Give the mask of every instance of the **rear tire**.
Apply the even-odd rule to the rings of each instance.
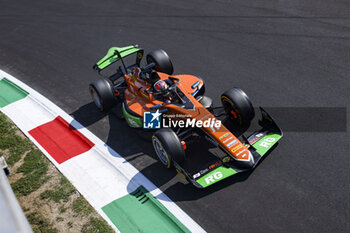
[[[232,88],[223,93],[221,97],[221,101],[226,113],[228,116],[230,120],[234,125],[236,127],[241,130],[245,130],[249,128],[252,119],[254,118],[255,114],[254,109],[251,102],[248,97],[241,89],[237,88]]]
[[[147,64],[154,63],[155,63],[155,70],[158,72],[167,73],[165,74],[172,75],[173,73],[173,66],[171,61],[168,55],[164,50],[160,49],[156,49],[151,52],[146,56]]]
[[[172,130],[168,128],[164,128],[157,131],[156,131],[152,137],[152,142],[157,155],[160,161],[166,168],[170,168],[172,165],[172,161],[176,161],[175,162],[180,164],[181,163],[185,160],[185,152],[180,140],[173,130]]]
[[[109,80],[105,79],[100,79],[95,81],[89,85],[90,93],[91,96],[95,104],[100,111],[107,111],[111,109],[116,103],[116,101],[115,97],[112,83]]]

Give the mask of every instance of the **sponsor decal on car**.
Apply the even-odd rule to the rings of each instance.
[[[282,136],[278,134],[272,133],[268,133],[268,134],[264,136],[258,141],[254,144],[253,143],[253,147],[257,150],[255,151],[262,156],[268,152],[279,140]]]
[[[232,136],[228,138],[223,141],[223,143],[225,143],[231,140],[232,139],[234,138]]]
[[[234,153],[243,147],[242,146],[241,144],[240,144],[236,146],[232,149],[230,150]]]
[[[209,176],[205,178],[205,182],[208,184],[215,182],[216,180],[220,180],[223,176],[223,174],[219,171],[216,172]]]
[[[251,144],[253,144],[263,137],[265,134],[263,133],[259,133],[255,135],[256,136],[249,140],[250,145]]]
[[[131,118],[127,118],[127,120],[129,124],[131,127],[135,127],[135,128],[139,127],[139,124],[132,119]]]
[[[193,179],[195,179],[201,176],[209,171],[209,169],[207,168],[205,169],[204,169],[197,173],[193,175]]]
[[[272,137],[267,137],[263,139],[262,142],[259,142],[259,146],[267,148],[269,148],[272,144],[273,143],[277,140],[276,139]]]
[[[206,174],[196,180],[202,187],[206,187],[210,185],[228,177],[237,173],[234,169],[228,167],[228,168],[224,166],[220,166],[218,167]]]
[[[219,122],[220,122],[220,124],[218,124],[210,125],[210,127],[211,131],[215,133],[216,131],[220,130],[221,127],[221,121],[216,120]],[[214,127],[215,125],[215,129]]]
[[[216,162],[208,167],[209,168],[204,169],[197,173],[193,175],[193,178],[196,179],[209,171],[214,169],[218,167],[222,164],[222,160],[221,162],[220,160]]]
[[[227,133],[223,134],[225,135],[220,136],[220,140],[221,140],[229,136],[231,134]]]
[[[221,163],[221,161],[217,161],[217,162],[209,166],[209,168],[210,170],[220,165]]]
[[[244,149],[242,150],[237,153],[236,152],[236,157],[240,156],[241,155],[241,157],[244,158],[248,155],[246,154],[250,154],[249,153],[245,153],[243,152],[247,152],[248,151]],[[244,153],[242,156],[241,154],[243,153]]]
[[[225,145],[230,148],[231,147],[236,144],[237,144],[237,140],[234,140],[230,142]]]

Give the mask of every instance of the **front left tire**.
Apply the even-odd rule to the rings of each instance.
[[[153,136],[152,135],[152,140],[153,146],[158,157],[160,161],[166,168],[170,168],[172,166],[172,162],[174,161],[179,164],[181,164],[185,159],[185,152],[180,140],[173,130],[168,128],[164,128],[155,132]]]

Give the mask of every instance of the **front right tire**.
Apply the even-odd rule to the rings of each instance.
[[[254,118],[255,114],[253,106],[248,96],[239,88],[231,88],[223,93],[221,97],[221,101],[225,111],[230,120],[234,125],[238,129],[244,131],[249,128],[252,119]]]
[[[164,50],[160,49],[157,49],[152,51],[146,56],[147,64],[154,63],[155,63],[155,70],[158,72],[167,73],[165,74],[172,75],[174,70],[173,67],[172,63],[169,56],[168,55]]]

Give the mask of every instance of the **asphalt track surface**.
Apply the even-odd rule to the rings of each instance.
[[[284,1],[120,1],[63,0],[49,1],[1,0],[0,5],[0,68],[23,81],[53,101],[116,150],[160,188],[208,232],[350,232],[349,126],[330,132],[316,132],[312,130],[293,130],[293,124],[274,151],[251,173],[234,176],[207,189],[199,190],[188,184],[173,170],[166,170],[157,162],[151,144],[115,116],[99,113],[91,102],[87,87],[89,83],[98,78],[91,66],[104,55],[109,47],[138,43],[147,51],[158,48],[164,48],[172,58],[176,73],[188,73],[200,75],[206,80],[208,96],[214,98],[217,105],[221,92],[232,86],[241,87],[249,95],[255,106],[265,106],[279,109],[283,107],[341,107],[344,111],[343,121],[349,123],[350,95],[350,2],[340,0]],[[281,114],[282,110],[271,113],[281,125],[286,125],[295,117]],[[308,112],[304,111],[305,122],[313,122]],[[328,125],[340,120],[329,118]]]

